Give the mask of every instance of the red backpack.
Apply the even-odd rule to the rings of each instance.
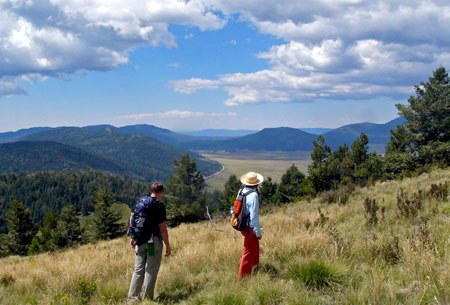
[[[231,221],[230,221],[233,228],[239,231],[244,231],[249,225],[250,216],[248,210],[247,212],[246,203],[246,196],[251,193],[255,192],[255,190],[250,190],[244,194],[243,189],[241,189],[238,194],[233,206]]]

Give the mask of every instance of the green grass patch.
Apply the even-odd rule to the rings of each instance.
[[[330,266],[325,263],[321,261],[313,260],[303,264],[296,264],[290,267],[288,271],[288,277],[293,280],[303,282],[306,287],[313,289],[320,289],[326,287],[330,287],[337,284],[341,284],[343,277],[341,273],[334,267]]]

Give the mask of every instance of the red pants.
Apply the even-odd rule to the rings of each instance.
[[[244,247],[240,266],[239,275],[239,281],[243,277],[247,275],[251,275],[253,267],[258,266],[259,262],[259,241],[257,237],[253,234],[253,228],[247,229],[241,232],[244,237]]]

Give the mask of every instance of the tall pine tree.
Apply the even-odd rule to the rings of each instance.
[[[77,213],[75,209],[72,205],[68,205],[63,208],[61,212],[57,226],[53,236],[55,245],[60,248],[69,247],[79,243],[81,236],[81,231],[79,219]]]
[[[6,221],[8,233],[1,236],[1,249],[2,255],[27,255],[29,247],[37,232],[37,228],[33,222],[30,212],[23,204],[17,201],[12,201],[11,206]]]
[[[237,195],[237,193],[242,186],[241,182],[237,179],[236,175],[233,174],[229,176],[224,186],[223,197],[223,199],[222,204],[220,210],[224,212],[229,212],[230,206],[232,206]]]
[[[190,158],[189,154],[184,154],[179,161],[175,158],[173,168],[175,173],[171,175],[167,183],[166,196],[166,200],[168,203],[168,217],[171,223],[176,225],[182,222],[193,222],[204,218],[205,211],[204,204],[204,197],[202,194],[205,184],[203,176],[197,169],[196,162]]]
[[[120,224],[121,216],[120,214],[112,210],[112,204],[114,203],[114,199],[113,195],[109,189],[105,187],[103,187],[96,192],[95,197],[95,211],[93,214],[93,220],[95,231],[95,236],[99,239],[111,239],[119,236],[124,233],[123,226]]]

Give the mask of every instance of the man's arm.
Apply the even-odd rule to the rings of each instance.
[[[166,222],[164,220],[164,222],[159,224],[160,233],[161,233],[164,243],[166,247],[166,251],[165,256],[169,256],[171,254],[171,250],[170,246],[168,233],[167,226]]]

